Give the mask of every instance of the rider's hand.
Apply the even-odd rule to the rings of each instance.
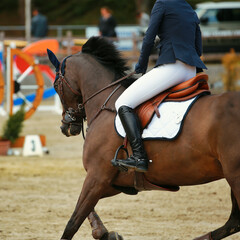
[[[147,71],[140,67],[139,61],[135,66],[135,70],[136,74],[142,73],[143,74]]]

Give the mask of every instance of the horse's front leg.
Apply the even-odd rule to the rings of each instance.
[[[94,209],[88,216],[88,219],[90,223],[92,230],[92,235],[94,239],[99,239],[104,238],[108,235],[108,231],[102,222],[100,218],[97,213],[96,213]]]
[[[107,240],[123,240],[122,236],[120,235],[116,232],[108,232],[108,231],[102,222],[100,218],[97,213],[96,213],[94,209],[90,214],[89,213],[88,219],[91,225],[92,231],[92,235],[94,239]]]
[[[93,172],[92,174],[88,173],[84,182],[82,190],[75,209],[67,225],[61,238],[63,240],[71,240],[75,233],[76,233],[83,222],[94,208],[97,203],[102,196],[103,196],[105,192],[109,187],[110,186],[109,179],[105,179],[102,175],[100,179],[95,176],[100,174],[99,173]]]

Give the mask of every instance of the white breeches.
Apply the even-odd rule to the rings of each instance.
[[[115,104],[117,112],[121,106],[127,106],[133,109],[142,103],[148,100],[169,88],[188,80],[196,76],[196,67],[188,65],[178,60],[174,63],[161,65],[151,70],[138,79],[120,95]]]

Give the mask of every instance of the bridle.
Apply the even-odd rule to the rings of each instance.
[[[109,95],[100,108],[91,120],[89,121],[87,129],[89,128],[92,123],[99,115],[103,110],[106,110],[111,112],[116,113],[116,112],[115,108],[110,108],[106,106],[106,105],[111,98],[117,91],[121,86],[121,82],[135,74],[135,71],[134,71],[104,87],[93,94],[86,99],[86,100],[81,103],[79,103],[77,109],[69,108],[66,110],[65,115],[66,113],[65,119],[62,120],[63,123],[70,126],[71,124],[81,126],[82,134],[84,139],[85,139],[84,132],[84,126],[83,122],[86,120],[85,107],[86,103],[87,103],[93,98],[102,92],[111,87],[116,86],[116,87]],[[76,96],[82,98],[82,96],[80,92],[71,86],[71,85],[65,76],[65,70],[66,62],[67,58],[71,57],[71,55],[63,59],[60,69],[56,69],[56,77],[54,83],[54,87],[58,93],[58,94],[62,96],[64,95],[63,88],[63,82],[67,86],[70,91]],[[62,97],[62,102],[64,105],[64,101]]]

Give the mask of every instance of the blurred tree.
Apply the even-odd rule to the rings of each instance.
[[[25,22],[25,0],[18,0],[18,7],[19,5],[18,11],[19,19],[19,23],[23,25]]]
[[[18,7],[18,2],[15,0],[1,0],[0,3],[0,11],[12,10],[16,10]]]
[[[223,58],[222,57],[222,62],[225,68],[225,72],[223,76],[223,80],[224,88],[225,91],[235,91],[239,90],[239,87],[237,87],[237,82],[239,78],[240,60],[240,58],[236,53],[234,49],[231,49],[229,53],[225,54]]]
[[[150,13],[153,6],[156,1],[157,0],[135,0],[136,6],[138,11],[145,10],[149,12]],[[209,0],[186,0],[195,10],[196,4],[205,2],[209,2]],[[213,0],[213,2],[217,2],[226,1],[228,0]],[[232,0],[235,1],[240,1],[238,0]]]
[[[123,0],[119,1],[113,0],[80,0],[58,0],[44,1],[44,5],[42,0],[32,0],[32,6],[36,6],[40,8],[44,15],[48,16],[49,24],[53,25],[60,24],[97,24],[100,16],[99,10],[101,6],[108,5],[113,11],[113,13],[117,20],[118,24],[136,24],[136,13],[141,10],[145,10],[149,14],[156,0]],[[24,21],[24,16],[23,12],[24,4],[24,0],[0,0],[0,25],[22,25]],[[185,0],[194,8],[197,3],[210,1],[208,0]],[[228,1],[226,0],[211,0],[215,2],[224,1]],[[240,1],[238,0],[230,0],[233,1]]]
[[[135,0],[136,4],[136,8],[138,12],[139,12],[143,11],[148,12],[149,9],[148,8],[149,0]]]

